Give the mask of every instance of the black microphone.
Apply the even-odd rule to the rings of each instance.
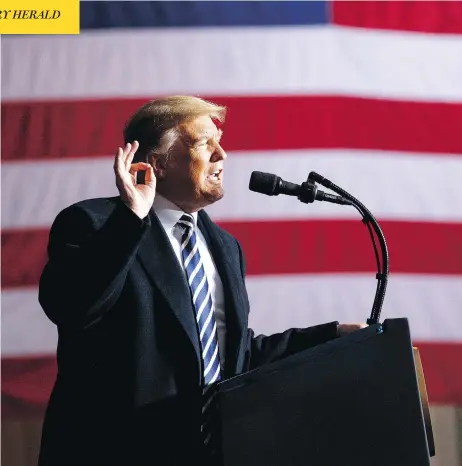
[[[315,201],[324,201],[344,205],[351,205],[352,203],[347,199],[340,196],[329,194],[317,189],[315,183],[309,180],[300,185],[282,180],[281,177],[268,173],[253,171],[249,183],[249,190],[271,196],[282,194],[291,196],[295,196],[302,202],[307,203],[311,203]]]

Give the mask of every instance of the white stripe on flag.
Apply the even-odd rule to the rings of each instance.
[[[251,302],[250,325],[258,333],[273,333],[292,327],[303,327],[335,320],[346,323],[365,321],[369,316],[375,292],[376,280],[372,274],[273,276],[248,277],[247,282]],[[462,340],[462,328],[458,323],[460,319],[460,304],[462,300],[462,277],[422,275],[396,275],[390,277],[381,319],[400,317],[409,318],[413,340],[456,342]],[[45,316],[37,300],[37,288],[8,290],[2,292],[2,350],[4,356],[49,353],[55,353],[57,339],[55,327]]]
[[[152,96],[161,94],[250,95],[289,94],[342,94],[369,97],[433,101],[462,101],[462,36],[422,34],[405,32],[370,30],[329,25],[313,27],[184,28],[180,29],[124,29],[84,32],[78,36],[27,36],[2,39],[2,96],[4,100],[23,100],[53,98],[95,98],[129,96]]]
[[[309,205],[302,204],[297,199],[282,195],[272,198],[249,191],[248,186],[251,172],[256,170],[274,173],[286,180],[298,183],[304,182],[310,171],[314,170],[341,186],[363,202],[378,218],[399,220],[448,221],[457,222],[462,221],[462,199],[462,157],[437,155],[410,155],[405,153],[335,150],[301,150],[297,151],[279,151],[230,153],[224,165],[224,185],[226,193],[223,199],[207,209],[215,220],[238,220],[322,218],[358,218],[357,212],[352,208],[319,202]],[[112,157],[74,160],[15,163],[3,163],[2,168],[2,195],[9,201],[3,205],[2,221],[3,229],[37,227],[48,227],[63,208],[82,199],[117,195],[112,168]],[[28,180],[22,184],[18,190],[18,180]]]
[[[268,334],[281,331],[289,327],[303,327],[336,320],[341,323],[364,322],[370,315],[376,288],[375,275],[371,274],[278,276],[270,277],[251,277],[247,280],[251,304],[250,325],[260,332]],[[416,340],[459,342],[462,338],[462,328],[458,323],[460,319],[460,304],[462,300],[462,276],[413,275],[391,274],[380,319],[405,317],[409,319],[412,338]]]

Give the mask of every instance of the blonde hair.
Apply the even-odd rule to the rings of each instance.
[[[124,129],[124,138],[125,144],[137,140],[140,145],[133,162],[148,161],[149,157],[154,155],[168,157],[170,151],[179,135],[179,126],[187,121],[203,116],[209,116],[213,119],[223,123],[226,115],[226,107],[192,96],[184,96],[180,95],[151,100],[145,104],[134,113],[127,122]]]

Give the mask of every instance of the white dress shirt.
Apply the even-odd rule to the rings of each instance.
[[[204,237],[202,233],[197,226],[197,212],[190,214],[194,220],[195,228],[199,251],[207,278],[215,314],[219,346],[220,364],[224,367],[226,334],[225,306],[224,299],[223,285],[215,264]],[[172,246],[180,265],[186,276],[181,255],[181,243],[182,229],[176,224],[184,213],[180,208],[164,197],[156,192],[153,208],[163,227]]]

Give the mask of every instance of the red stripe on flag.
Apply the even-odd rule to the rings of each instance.
[[[462,154],[462,138],[460,132],[462,125],[462,104],[395,101],[347,97],[317,96],[265,97],[209,97],[216,102],[228,106],[229,111],[223,143],[226,150],[255,150],[341,148],[390,150],[423,153],[441,153]],[[136,109],[149,99],[75,101],[54,101],[27,103],[6,103],[2,105],[2,150],[3,160],[21,160],[54,159],[108,155],[115,153],[117,146],[122,144],[122,133],[125,122]]]
[[[462,34],[462,1],[443,1],[439,0],[427,1],[344,1],[338,0],[333,2],[333,22],[342,25],[374,29],[401,30],[427,33]]]
[[[23,418],[29,416],[42,416],[55,380],[56,372],[56,361],[54,356],[29,356],[31,357],[7,358],[2,358],[2,418]],[[430,403],[462,404],[462,371],[453,369],[461,366],[462,358],[462,344],[456,343],[444,343],[414,342],[420,351],[428,395]]]
[[[281,221],[229,223],[220,225],[241,241],[247,263],[247,270],[249,275],[324,273],[348,273],[376,271],[376,263],[369,234],[366,227],[359,221],[349,220],[325,220],[305,221]],[[395,221],[379,221],[386,238],[391,260],[390,272],[414,274],[462,274],[462,224],[449,224]],[[274,238],[277,238],[277,248],[274,247]],[[273,254],[267,254],[270,249]]]
[[[2,418],[23,419],[30,416],[35,417],[42,416],[43,414],[56,377],[56,360],[54,356],[48,355],[43,356],[37,355],[38,356],[15,357],[4,357],[1,359],[2,369]]]
[[[437,403],[462,405],[462,343],[443,343],[413,342],[414,346],[418,347],[421,357],[423,370],[428,391],[429,403]]]
[[[377,269],[367,228],[358,220],[327,220],[305,221],[297,221],[221,222],[221,226],[232,234],[241,242],[244,251],[248,275],[266,275],[372,272]],[[462,224],[447,224],[392,221],[381,221],[380,223],[386,237],[391,258],[391,273],[462,275]],[[2,261],[3,289],[24,286],[36,286],[46,260],[46,249],[48,238],[48,230],[18,230],[2,232]],[[274,238],[278,239],[278,247],[274,248]],[[268,254],[268,250],[272,250],[272,254]]]
[[[20,286],[34,286],[38,284],[39,278],[47,259],[47,247],[49,230],[12,230],[1,232],[1,246],[2,260],[1,264],[2,282],[2,289]]]

